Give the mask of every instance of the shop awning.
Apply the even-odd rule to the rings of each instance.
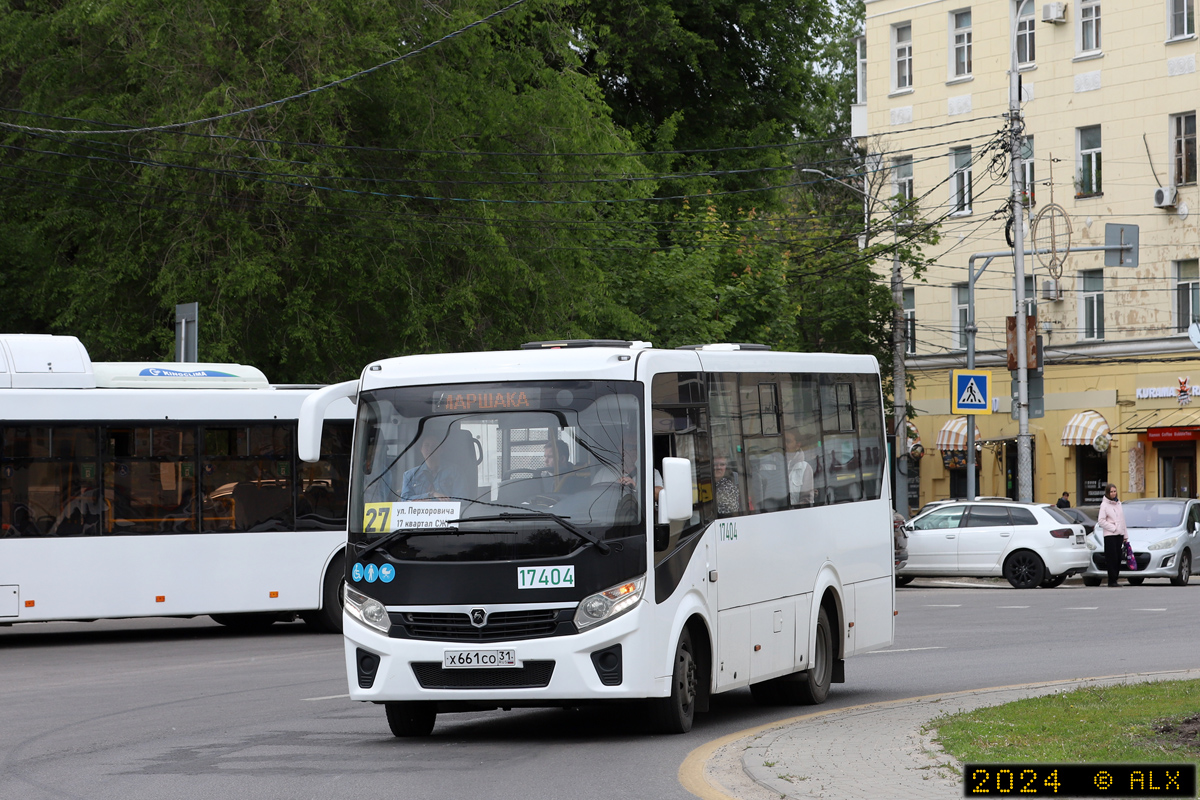
[[[1095,411],[1089,410],[1075,414],[1068,422],[1063,430],[1061,444],[1065,446],[1076,445],[1092,445],[1099,434],[1111,435],[1109,425],[1103,416]]]
[[[967,450],[967,417],[955,417],[946,423],[939,432],[935,446],[937,450],[942,451]],[[981,439],[978,427],[975,425],[975,441],[980,443]]]

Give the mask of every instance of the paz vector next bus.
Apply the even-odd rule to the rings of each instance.
[[[410,356],[371,363],[358,380],[324,388],[304,401],[297,445],[302,459],[318,458],[318,427],[327,404],[351,396],[357,406],[351,466],[344,632],[350,698],[382,704],[395,736],[428,735],[439,713],[528,706],[571,706],[609,700],[641,700],[657,729],[685,733],[713,694],[747,686],[761,703],[820,703],[843,676],[843,658],[892,643],[894,597],[892,528],[878,364],[869,356],[772,352],[763,346],[718,344],[668,351],[625,340],[532,343],[520,351]]]

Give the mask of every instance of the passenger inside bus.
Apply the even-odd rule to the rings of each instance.
[[[740,498],[737,478],[735,474],[729,467],[729,459],[725,456],[715,456],[713,464],[714,490],[718,514],[723,515],[738,514],[740,505]]]
[[[785,444],[787,452],[789,499],[792,506],[809,506],[813,504],[815,496],[812,465],[808,462],[805,450],[800,444],[798,431],[788,428],[785,432]]]

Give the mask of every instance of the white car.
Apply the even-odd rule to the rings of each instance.
[[[905,583],[916,577],[938,576],[991,577],[1004,576],[1015,588],[1055,587],[1070,575],[1082,572],[1088,567],[1090,554],[1083,526],[1075,523],[1053,506],[1005,501],[960,501],[937,506],[914,518],[908,525],[908,561],[898,574],[898,582]]]

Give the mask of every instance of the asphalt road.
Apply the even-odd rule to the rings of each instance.
[[[711,739],[800,713],[796,707],[759,708],[744,690],[721,696],[688,736],[653,736],[642,723],[637,705],[573,711],[539,709],[442,716],[428,740],[397,740],[390,736],[381,708],[346,700],[340,637],[308,633],[302,624],[277,625],[266,635],[240,635],[201,619],[39,624],[0,628],[0,800],[255,798],[397,797],[405,800],[690,798],[676,778],[679,765],[691,750]],[[1072,580],[1057,589],[1019,591],[991,581],[920,581],[898,591],[897,635],[893,649],[848,660],[846,684],[834,686],[827,708],[974,688],[1200,666],[1200,585],[1087,588]]]

